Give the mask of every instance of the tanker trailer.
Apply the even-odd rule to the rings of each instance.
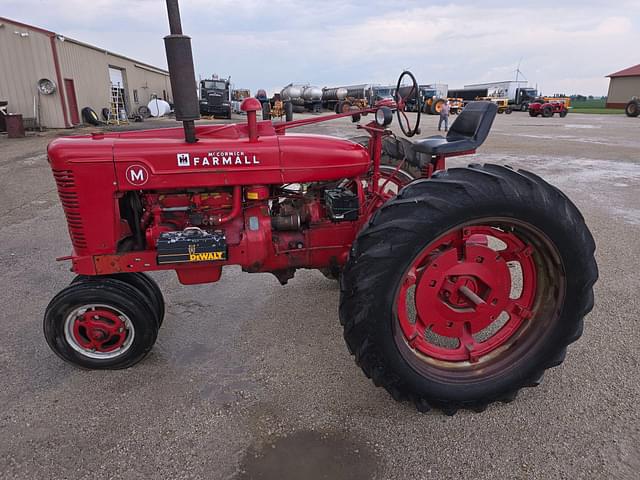
[[[302,97],[304,101],[304,105],[306,109],[315,113],[320,113],[322,106],[322,89],[315,86],[307,85],[303,87],[302,93]]]
[[[303,89],[303,85],[298,85],[291,83],[283,88],[280,93],[281,100],[284,102],[286,108],[287,103],[291,103],[293,112],[297,113],[301,113],[305,111],[304,104],[304,100],[302,96]]]
[[[315,112],[319,112],[321,108],[322,94],[322,90],[318,87],[307,84],[294,84],[292,83],[283,88],[281,92],[281,97],[284,102],[290,102],[293,106],[293,111],[300,114],[306,110]]]
[[[338,111],[338,106],[344,101],[347,95],[347,89],[343,87],[330,87],[332,88],[325,87],[322,91],[322,104],[323,108],[334,111]]]

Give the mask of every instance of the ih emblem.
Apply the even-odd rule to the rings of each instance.
[[[190,157],[189,153],[178,153],[177,156],[177,165],[180,167],[186,167],[190,166]]]

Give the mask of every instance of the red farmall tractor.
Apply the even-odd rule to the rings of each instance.
[[[497,106],[488,102],[470,103],[452,125],[447,136],[414,141],[393,134],[388,127],[394,116],[384,104],[356,112],[374,114],[375,120],[357,126],[369,136],[358,141],[288,132],[296,127],[351,116],[352,112],[279,123],[257,120],[260,101],[246,98],[241,107],[247,114],[247,124],[194,126],[198,107],[189,37],[182,35],[177,2],[168,0],[171,34],[165,39],[178,120],[185,122],[183,128],[103,134],[58,139],[49,144],[48,155],[67,220],[74,253],[69,257],[76,279],[53,298],[45,312],[44,331],[49,345],[62,359],[84,368],[113,369],[132,367],[152,349],[164,317],[163,297],[157,285],[145,272],[174,269],[183,285],[219,281],[225,265],[241,265],[246,272],[272,272],[283,285],[301,268],[317,269],[340,282],[340,317],[347,346],[364,373],[396,399],[412,401],[421,412],[435,406],[450,414],[461,408],[481,410],[494,401],[511,401],[522,387],[538,385],[545,369],[561,364],[568,345],[582,335],[583,318],[593,307],[592,287],[597,277],[593,239],[578,210],[564,194],[532,173],[497,165],[473,164],[466,168],[444,168],[447,157],[474,153],[488,136]],[[420,113],[411,118],[403,111],[405,103],[419,101],[418,85],[412,74],[403,72],[396,91],[410,79],[407,97],[397,97],[396,116],[405,135],[411,138],[418,130]]]
[[[564,100],[549,99],[541,98],[529,104],[528,108],[529,114],[532,117],[542,116],[546,118],[553,117],[556,113],[563,118],[568,114],[568,104],[567,106],[568,99]]]

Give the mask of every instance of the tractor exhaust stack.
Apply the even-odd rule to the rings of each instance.
[[[168,67],[173,95],[176,120],[183,122],[186,143],[195,143],[197,139],[195,133],[195,120],[200,118],[194,67],[190,37],[183,34],[179,9],[178,0],[166,0],[170,30],[170,34],[164,38]]]

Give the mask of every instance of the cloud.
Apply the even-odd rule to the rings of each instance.
[[[517,63],[530,83],[539,85],[545,93],[606,94],[608,82],[604,75],[639,62],[636,49],[640,41],[640,3],[633,1],[618,2],[541,0],[536,2],[513,4],[489,0],[481,3],[463,0],[446,2],[396,1],[306,1],[278,0],[271,2],[252,0],[181,0],[184,31],[192,37],[197,72],[205,76],[215,73],[229,75],[238,86],[275,90],[292,81],[313,83],[322,86],[365,82],[392,83],[403,68],[411,68],[422,83],[439,81],[457,87],[470,83],[514,78]],[[47,28],[154,64],[166,65],[162,40],[168,29],[164,3],[156,0],[61,0],[55,3],[36,0],[4,0],[3,15]]]

